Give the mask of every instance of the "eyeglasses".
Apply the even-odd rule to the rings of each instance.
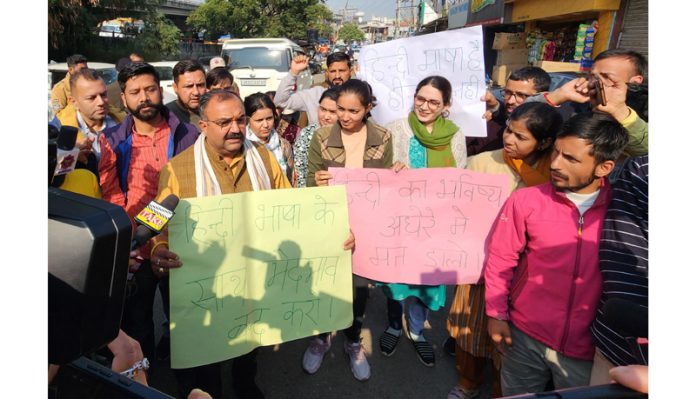
[[[243,127],[246,126],[247,122],[247,116],[243,116],[236,119],[226,119],[215,121],[212,120],[206,121],[214,124],[218,126],[223,130],[226,130],[230,128],[233,123],[236,123],[239,127]]]
[[[506,89],[503,90],[503,95],[506,100],[512,96],[514,96],[515,97],[517,101],[523,102],[524,101],[529,97],[533,95],[534,94],[529,94],[518,92],[514,92],[510,90]]]
[[[428,106],[429,109],[433,111],[438,109],[442,104],[440,101],[434,100],[428,100],[421,96],[417,95],[416,94],[414,101],[414,102],[416,106],[420,106],[427,102]]]

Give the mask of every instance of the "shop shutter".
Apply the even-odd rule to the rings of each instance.
[[[647,58],[648,56],[648,0],[628,0],[627,8],[623,20],[623,26],[617,47],[625,48],[634,50],[642,54]]]

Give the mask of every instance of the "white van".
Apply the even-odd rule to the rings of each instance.
[[[221,56],[228,62],[228,68],[232,74],[240,90],[240,94],[242,98],[257,92],[276,91],[280,81],[289,71],[292,58],[298,53],[304,53],[301,47],[291,40],[284,38],[259,38],[255,39],[227,39],[223,43]],[[298,90],[311,86],[312,78],[310,73],[304,72],[298,81]]]

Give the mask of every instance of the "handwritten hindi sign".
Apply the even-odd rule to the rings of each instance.
[[[483,46],[481,25],[468,28],[446,31],[390,41],[363,47],[359,57],[359,77],[369,83],[378,102],[378,106],[372,109],[371,113],[378,124],[385,125],[394,120],[406,117],[413,107],[413,99],[416,86],[426,76],[439,75],[448,79],[452,85],[452,104],[449,118],[465,131],[466,136],[486,137],[485,120],[481,118],[485,111],[485,103],[479,100],[485,93]]]
[[[352,281],[350,252],[342,250],[349,233],[345,187],[324,187],[290,190],[270,190],[181,200],[169,225],[170,248],[182,258],[182,268],[170,270],[171,368],[187,368],[225,360],[247,353],[256,347],[275,344],[347,327],[352,323]]]
[[[479,280],[484,258],[484,244],[494,220],[508,195],[509,177],[505,175],[490,175],[457,168],[410,169],[398,173],[385,169],[358,169],[328,168],[333,177],[331,184],[346,185],[351,228],[356,238],[356,245],[353,257],[353,273],[379,281],[429,285],[474,283]]]

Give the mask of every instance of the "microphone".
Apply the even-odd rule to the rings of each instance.
[[[66,174],[74,170],[76,165],[77,160],[79,153],[79,148],[75,148],[78,129],[71,126],[62,126],[56,139],[57,155],[56,153],[57,163],[54,176],[58,176]]]
[[[151,238],[159,234],[163,229],[174,214],[174,210],[178,204],[179,199],[175,194],[171,194],[159,203],[153,200],[142,210],[139,213],[134,219],[138,225],[133,235],[131,245],[131,251],[141,246]]]

